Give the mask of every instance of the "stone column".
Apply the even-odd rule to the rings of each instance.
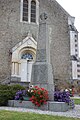
[[[19,76],[21,76],[21,63],[19,63]]]
[[[18,75],[18,63],[15,63],[15,75]]]
[[[53,95],[54,89],[53,76],[52,71],[52,67],[50,63],[50,51],[49,47],[50,49],[49,39],[49,35],[48,26],[46,22],[47,18],[47,16],[44,12],[43,15],[42,13],[40,17],[39,32],[38,44],[37,51],[36,61],[33,65],[32,68],[32,72],[31,83],[34,85],[38,85],[39,87],[43,87],[48,90],[49,94],[49,100],[53,100],[54,99]]]
[[[12,64],[12,75],[14,75],[14,61]]]

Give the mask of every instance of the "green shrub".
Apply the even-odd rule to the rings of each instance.
[[[10,88],[10,86],[6,85],[0,85],[0,90],[9,90]]]
[[[0,85],[0,106],[4,106],[7,105],[9,99],[10,100],[14,99],[14,97],[16,93],[19,89],[20,90],[26,89],[22,86],[17,84],[18,85],[10,85],[12,86],[4,85]]]

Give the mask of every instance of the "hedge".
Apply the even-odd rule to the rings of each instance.
[[[0,85],[0,106],[6,106],[8,102],[8,100],[10,100],[14,99],[14,97],[16,93],[19,89],[20,90],[26,89],[22,86],[17,84],[18,85],[10,85],[12,86],[8,85]]]

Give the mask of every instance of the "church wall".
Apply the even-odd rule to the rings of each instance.
[[[48,15],[48,18],[47,23],[49,27],[49,33],[47,34],[51,35],[49,37],[51,45],[50,46],[51,63],[52,65],[54,78],[56,79],[63,80],[70,79],[70,48],[69,44],[70,40],[68,30],[68,15],[59,7],[57,3],[51,0],[38,0],[40,1],[39,6],[40,4],[40,9],[39,7],[40,14],[44,12]],[[38,25],[34,24],[31,24],[20,22],[20,0],[1,0],[0,3],[0,41],[0,81],[7,79],[10,79],[11,71],[11,56],[10,52],[13,47],[19,42],[23,40],[27,35],[27,34],[30,30],[32,34],[34,39],[37,41],[38,37]]]
[[[50,42],[50,48],[51,62],[53,70],[53,76],[55,80],[56,81],[60,83],[61,82],[63,82],[63,84],[67,83],[64,81],[68,80],[68,82],[71,78],[71,68],[70,53],[70,39],[68,25],[68,12],[66,16],[65,11],[62,11],[61,7],[58,6],[58,4],[51,2],[51,4],[49,0],[47,1],[49,2],[43,1],[41,1],[41,6],[43,7],[41,7],[44,12],[46,11],[47,15],[48,15],[48,19],[47,23],[49,27],[49,33],[47,33],[51,36],[49,36]]]
[[[20,2],[22,1],[18,0],[0,0],[0,34],[1,32],[0,37],[0,81],[8,79],[10,79],[11,71],[11,56],[10,52],[15,45],[21,41],[26,37],[27,37],[27,34],[30,30],[32,34],[34,39],[37,40],[38,34],[38,25],[34,24],[31,24],[31,25],[27,23],[20,22]]]

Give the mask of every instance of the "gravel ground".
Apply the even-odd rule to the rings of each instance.
[[[8,107],[0,107],[0,110],[5,110],[14,111],[25,112],[29,112],[43,114],[54,115],[61,116],[72,117],[76,118],[74,117],[79,118],[80,118],[80,105],[75,105],[75,108],[70,110],[66,112],[57,112],[47,111],[37,110],[24,108],[20,108]]]

